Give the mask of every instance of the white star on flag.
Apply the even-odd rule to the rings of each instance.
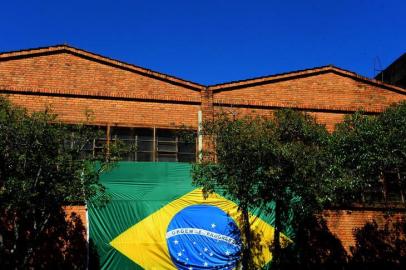
[[[230,252],[228,250],[224,253],[227,255],[230,255]]]
[[[204,266],[208,266],[208,263],[206,262],[204,262]]]
[[[190,267],[187,269],[192,270],[193,270],[193,267]]]
[[[177,255],[179,256],[182,256],[182,253],[180,252],[179,251]]]
[[[216,224],[212,223],[211,226],[213,228],[217,227],[216,226]]]
[[[213,253],[212,252],[208,255],[213,256]]]
[[[204,249],[204,252],[207,252],[208,250],[208,248],[206,246]]]
[[[175,240],[174,243],[176,245],[180,242],[177,240]]]

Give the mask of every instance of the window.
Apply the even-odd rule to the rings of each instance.
[[[178,150],[178,145],[177,136],[175,132],[170,130],[158,130],[156,139],[157,161],[166,161],[175,162],[179,160],[177,160]]]
[[[376,183],[373,183],[367,190],[363,192],[362,196],[362,200],[363,202],[368,204],[375,203],[383,203],[385,200],[384,196],[384,192],[383,188],[382,181],[376,181]]]
[[[363,193],[363,202],[368,203],[376,204],[393,203],[404,203],[405,201],[404,192],[400,185],[399,176],[397,172],[389,171],[385,171],[387,172],[381,174],[380,179],[373,184],[368,190]]]
[[[90,158],[99,157],[104,154],[107,144],[106,127],[100,126],[89,126],[83,129],[79,126],[75,126],[67,126],[70,131],[70,138],[65,143],[65,147],[79,152],[82,158]]]
[[[195,132],[191,131],[184,131],[180,132],[176,130],[168,129],[137,128],[113,127],[111,130],[111,143],[118,141],[124,145],[124,152],[121,156],[122,160],[139,161],[149,161],[172,162],[194,162],[196,159],[196,139]]]
[[[135,161],[153,161],[153,129],[140,129],[119,127],[111,128],[111,143],[118,142],[118,141],[123,144],[123,150],[121,156],[122,160]]]
[[[384,193],[385,201],[388,202],[404,202],[404,195],[401,188],[399,178],[399,176],[397,172],[386,172],[384,175],[384,182],[383,180],[384,188]]]

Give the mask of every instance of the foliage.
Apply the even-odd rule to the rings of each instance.
[[[333,194],[339,194],[342,199],[341,203],[359,201],[364,200],[369,201],[378,199],[374,195],[368,196],[364,191],[382,190],[382,183],[385,179],[387,173],[395,174],[399,182],[400,187],[405,192],[406,174],[406,102],[392,105],[381,114],[377,116],[371,116],[365,115],[359,112],[345,118],[344,122],[339,124],[332,136],[330,147],[330,152],[336,163],[338,168],[341,168],[342,174],[346,176],[342,182],[338,181],[332,187],[336,192]],[[353,191],[358,189],[358,193]],[[349,196],[342,196],[345,194]]]
[[[355,229],[355,236],[356,242],[355,246],[351,248],[352,257],[350,262],[354,269],[358,269],[362,268],[369,269],[369,267],[376,265],[380,265],[390,269],[403,269],[406,265],[406,222],[404,221],[387,218],[384,226],[379,226],[375,220],[367,223],[361,228]]]
[[[203,135],[212,139],[214,146],[208,152],[204,153],[203,161],[193,167],[193,178],[196,185],[202,186],[205,192],[221,191],[234,200],[239,202],[239,206],[243,218],[245,242],[242,261],[244,269],[248,269],[248,265],[253,265],[251,250],[254,244],[252,243],[247,213],[255,207],[262,207],[275,214],[275,236],[273,246],[274,257],[273,261],[277,262],[281,244],[279,239],[280,233],[289,222],[292,209],[298,217],[314,213],[316,209],[320,209],[325,196],[321,179],[328,164],[324,150],[327,143],[328,132],[310,116],[291,110],[282,110],[276,112],[273,119],[244,117],[238,119],[222,113],[214,121],[203,123]],[[213,162],[213,155],[217,162]],[[299,225],[300,218],[296,218]]]
[[[99,173],[108,168],[109,164],[102,156],[91,158],[83,156],[83,150],[98,134],[84,125],[71,126],[63,125],[57,121],[56,116],[47,111],[38,113],[28,114],[25,110],[14,107],[6,100],[1,97],[0,102],[0,212],[2,217],[0,224],[0,257],[3,264],[10,268],[26,269],[31,267],[36,268],[64,268],[69,260],[70,268],[83,267],[85,259],[74,262],[68,242],[73,241],[79,242],[78,237],[83,239],[84,228],[77,216],[67,220],[62,207],[71,204],[82,204],[97,194],[97,202],[104,203],[108,198],[103,187],[98,181]]]
[[[251,240],[251,232],[249,226],[249,220],[248,211],[261,204],[259,193],[261,184],[260,180],[263,173],[261,166],[266,162],[268,153],[271,153],[273,142],[272,136],[267,135],[272,133],[272,123],[260,118],[252,118],[234,119],[230,118],[225,114],[221,114],[215,121],[203,123],[203,132],[204,136],[210,136],[214,139],[215,147],[203,153],[203,161],[193,167],[193,178],[196,185],[203,187],[204,192],[209,193],[217,191],[223,192],[233,200],[239,202],[243,227],[243,237],[245,237],[245,244],[243,248],[243,261],[244,269],[248,269],[248,266],[253,264],[251,253],[253,244]],[[213,162],[212,156],[217,158],[217,162]]]
[[[273,264],[276,266],[281,263],[280,259],[281,253],[279,239],[280,232],[289,225],[293,226],[297,232],[305,220],[321,210],[324,204],[326,196],[329,192],[324,184],[324,180],[328,178],[329,161],[327,159],[326,147],[328,142],[328,134],[324,126],[317,124],[314,118],[307,114],[291,110],[281,110],[276,112],[273,120],[274,124],[274,132],[272,135],[276,143],[272,149],[273,153],[267,163],[264,178],[264,182],[260,193],[263,205],[272,200],[275,204],[274,208],[269,210],[275,212],[275,233],[273,245],[273,251],[274,255]],[[294,220],[290,219],[289,215],[293,212]]]
[[[376,199],[376,195],[367,197],[368,193],[381,187],[387,173],[395,174],[401,189],[405,195],[406,163],[406,102],[389,106],[382,114],[372,116],[358,112],[345,118],[343,122],[337,125],[336,129],[331,135],[310,116],[293,110],[277,110],[272,119],[260,117],[247,117],[238,118],[222,113],[214,120],[203,124],[203,135],[213,143],[210,149],[203,154],[203,161],[193,167],[193,178],[196,185],[203,186],[205,192],[221,191],[238,202],[242,216],[257,207],[265,208],[275,216],[275,236],[272,248],[274,254],[273,265],[282,265],[284,259],[304,265],[346,263],[348,259],[343,249],[337,244],[328,251],[310,249],[312,237],[306,237],[310,232],[307,224],[316,224],[314,218],[326,207],[341,207],[352,206],[361,200]],[[306,234],[297,236],[295,248],[289,248],[289,255],[282,253],[279,235],[289,224],[293,226],[296,232]],[[242,262],[245,267],[249,264],[253,265],[251,258],[255,240],[250,233],[249,223],[246,217],[244,229],[245,243]],[[327,227],[320,223],[318,236],[323,235],[322,230],[328,231]],[[335,249],[337,256],[332,255]]]

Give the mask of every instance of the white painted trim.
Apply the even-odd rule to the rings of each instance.
[[[202,116],[202,112],[200,109],[198,112],[198,145],[199,157],[199,161],[203,160],[202,159],[203,139],[202,132],[202,120],[203,122]]]

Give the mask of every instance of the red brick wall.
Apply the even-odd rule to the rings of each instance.
[[[82,205],[78,205],[74,206],[68,206],[64,207],[66,215],[67,220],[69,220],[72,213],[76,214],[81,220],[84,226],[87,227],[88,223],[87,216],[87,211],[86,206]],[[85,235],[84,237],[86,238],[87,236]]]
[[[149,102],[118,100],[111,100],[92,98],[56,97],[48,96],[24,95],[19,94],[7,95],[11,103],[27,108],[31,111],[39,111],[43,110],[47,107],[51,108],[52,112],[56,113],[61,121],[71,123],[86,122],[86,111],[90,111],[92,115],[89,122],[95,124],[100,124],[104,125],[109,124],[113,125],[150,127],[154,126],[161,127],[172,127],[184,125],[191,127],[197,128],[197,121],[199,105],[169,103]]]
[[[25,55],[17,57],[19,53],[0,55],[0,89],[3,93],[10,90],[15,93],[30,94],[25,97],[21,95],[11,98],[14,102],[31,110],[40,110],[49,105],[59,114],[62,120],[72,122],[84,120],[84,110],[92,110],[95,116],[94,122],[136,126],[162,126],[185,125],[197,128],[197,113],[200,108],[204,111],[203,118],[208,120],[213,114],[213,102],[217,111],[231,106],[239,115],[250,114],[270,115],[274,108],[289,107],[302,109],[311,113],[330,130],[343,119],[344,114],[360,109],[370,112],[379,112],[391,103],[406,99],[406,91],[397,91],[378,83],[372,83],[356,77],[345,71],[339,72],[334,68],[323,68],[318,72],[296,72],[295,76],[289,75],[266,81],[257,81],[250,83],[233,83],[205,88],[198,85],[163,75],[156,76],[146,71],[140,71],[111,60],[74,49],[69,49],[33,55]],[[38,98],[37,93],[43,95]]]
[[[399,89],[376,82],[366,80],[350,72],[342,71],[332,67],[327,67],[273,77],[206,87],[102,57],[72,48],[62,48],[48,48],[35,51],[35,55],[28,51],[4,54],[0,54],[0,94],[7,95],[13,103],[24,107],[31,111],[38,111],[50,106],[62,121],[73,123],[86,121],[85,112],[92,111],[91,123],[104,125],[173,127],[183,125],[197,128],[198,111],[203,110],[203,120],[211,119],[214,113],[222,110],[231,111],[240,116],[248,114],[270,116],[276,108],[290,107],[303,110],[312,114],[331,131],[336,123],[341,122],[345,114],[361,109],[371,113],[379,113],[391,103],[406,100],[406,90]],[[351,213],[343,211],[329,214],[328,224],[332,231],[341,239],[346,247],[353,244],[352,232],[354,227],[362,226],[371,216],[383,215],[382,212],[360,211]],[[84,209],[76,209],[81,217],[85,217]]]
[[[220,106],[215,106],[214,114],[225,113],[235,115],[238,117],[242,117],[248,115],[258,115],[266,117],[272,117],[275,110],[273,109],[260,109],[244,108],[240,108]],[[342,122],[346,114],[342,113],[326,112],[307,112],[311,115],[320,123],[325,125],[328,131],[332,132],[334,129],[336,124]]]
[[[260,115],[270,117],[276,108],[294,108],[308,112],[315,117],[317,121],[325,125],[330,132],[334,130],[335,125],[343,120],[346,115],[360,109],[373,113],[379,113],[389,105],[406,99],[406,94],[399,91],[393,91],[379,85],[375,85],[358,80],[358,79],[330,72],[315,75],[284,80],[271,81],[260,85],[244,85],[244,82],[238,82],[230,86],[224,85],[225,91],[214,86],[213,101],[215,105],[215,113],[223,112],[232,113],[237,116],[252,115]],[[325,217],[330,231],[340,239],[345,249],[350,253],[350,247],[355,245],[354,231],[357,228],[361,228],[369,221],[374,220],[381,226],[385,225],[384,211],[325,211]],[[395,217],[406,216],[405,214],[396,214]]]
[[[188,89],[184,87],[159,79],[153,78],[107,64],[86,59],[67,53],[60,53],[52,55],[48,55],[9,60],[0,62],[0,87],[4,89],[8,88],[26,90],[43,90],[47,92],[54,92],[74,94],[99,95],[134,97],[141,96],[167,99],[172,98],[183,100],[189,100],[200,101],[200,91]]]
[[[359,109],[372,110],[379,111],[383,108],[394,102],[406,99],[406,95],[389,90],[363,82],[344,76],[331,72],[327,73],[267,83],[260,85],[248,86],[226,91],[218,90],[214,92],[214,103],[237,104],[245,104],[255,106],[265,106],[288,107],[319,110],[340,110],[351,111]]]
[[[332,132],[334,129],[336,124],[342,122],[346,114],[342,113],[326,112],[310,112],[309,114],[313,116],[318,122],[325,125],[328,131]]]
[[[46,107],[50,106],[54,112],[58,114],[60,119],[67,122],[82,122],[86,120],[85,111],[93,112],[92,124],[113,124],[135,126],[149,126],[166,127],[184,125],[197,128],[197,113],[200,107],[201,95],[199,89],[191,89],[186,85],[182,86],[170,81],[166,81],[160,78],[154,78],[105,63],[94,61],[65,52],[56,54],[31,57],[26,57],[19,59],[8,59],[0,61],[0,89],[6,94],[10,89],[15,94],[9,95],[11,101],[32,111],[42,110]]]
[[[389,217],[393,221],[398,221],[406,219],[406,212],[392,214],[390,217],[385,211],[361,210],[338,210],[336,211],[332,210],[324,211],[323,215],[327,222],[327,225],[332,233],[342,242],[343,246],[350,255],[350,247],[355,245],[354,230],[358,228],[362,228],[366,223],[375,221],[382,229]]]
[[[271,115],[272,110],[276,108],[294,108],[306,111],[313,115],[321,123],[325,124],[328,130],[332,131],[335,125],[343,120],[345,114],[361,109],[368,112],[378,113],[391,104],[402,100],[406,100],[406,92],[402,93],[397,91],[390,90],[378,85],[374,85],[349,77],[331,72],[311,76],[295,78],[280,81],[278,80],[258,85],[246,85],[237,86],[229,90],[216,89],[214,90],[213,101],[216,106],[217,111],[223,110],[236,112],[239,115],[251,114],[258,115]]]

